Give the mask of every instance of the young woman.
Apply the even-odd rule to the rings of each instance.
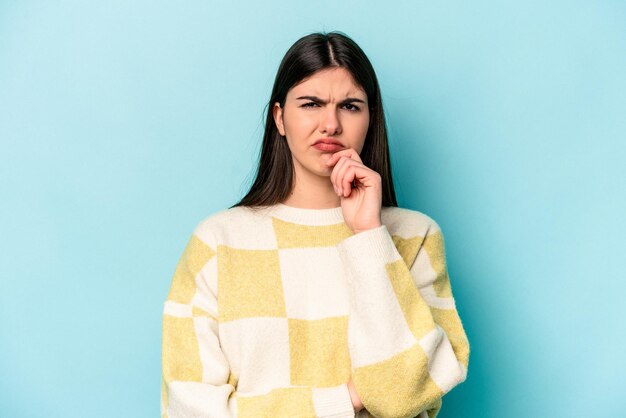
[[[201,221],[194,230],[176,268],[163,313],[161,416],[222,418],[235,417],[435,417],[441,408],[443,395],[466,379],[470,346],[456,309],[446,266],[443,236],[437,223],[425,213],[397,207],[392,179],[384,115],[379,87],[373,67],[360,47],[343,33],[334,32],[305,35],[290,48],[280,64],[271,95],[256,180],[240,202]]]

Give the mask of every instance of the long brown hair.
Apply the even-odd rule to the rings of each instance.
[[[267,107],[267,114],[260,158],[256,173],[256,178],[248,193],[237,203],[230,207],[243,206],[254,207],[272,205],[286,200],[293,187],[294,171],[292,156],[287,141],[283,140],[277,129],[271,109],[277,101],[284,108],[286,97],[290,88],[319,70],[335,67],[342,67],[349,71],[357,84],[366,92],[370,110],[370,118],[368,130],[360,157],[364,165],[379,173],[382,181],[382,206],[398,206],[393,183],[385,119],[379,85],[374,69],[364,52],[354,41],[342,32],[334,31],[329,33],[320,32],[307,35],[296,41],[289,49],[281,61]]]

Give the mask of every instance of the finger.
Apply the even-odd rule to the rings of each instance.
[[[342,194],[341,181],[340,173],[347,162],[352,161],[349,157],[342,156],[336,164],[331,174],[331,180],[338,193],[338,194]]]
[[[340,191],[340,195],[345,197],[344,179],[345,173],[346,168],[349,166],[350,162],[354,161],[347,157],[342,157],[335,167],[336,172],[336,178],[335,182]]]
[[[337,180],[337,174],[340,170],[340,167],[344,165],[346,160],[353,161],[363,164],[357,152],[354,149],[350,148],[338,152],[332,155],[333,159],[338,158],[338,160],[331,174],[331,180],[334,186],[338,189],[340,194],[344,194],[342,192],[344,188],[341,186],[341,182]]]
[[[356,179],[355,164],[350,164],[345,167],[343,172],[342,183],[342,188],[344,197],[348,197],[352,193],[352,189],[353,183]]]
[[[329,166],[333,164],[340,159],[340,157],[345,156],[346,156],[360,162],[362,162],[362,161],[358,153],[352,148],[348,148],[341,150],[334,153],[332,155],[326,162]]]
[[[380,183],[380,175],[375,171],[361,164],[354,162],[353,163],[344,168],[342,180],[343,187],[347,192],[351,192],[352,187],[351,186],[352,181],[356,180],[365,187],[373,187]]]
[[[345,161],[342,165],[338,170],[337,178],[340,185],[341,190],[341,194],[345,197],[350,195],[352,188],[352,183],[355,179],[355,175],[353,171],[351,172],[351,168],[356,167],[360,167],[369,170],[366,166],[354,160],[345,157]]]

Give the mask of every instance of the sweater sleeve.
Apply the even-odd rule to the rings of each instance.
[[[208,244],[193,233],[178,263],[163,310],[162,337],[162,371],[161,418],[236,418],[253,417],[354,418],[354,411],[346,384],[335,387],[318,390],[311,388],[300,388],[296,390],[277,388],[264,395],[249,396],[237,392],[237,377],[232,372],[227,358],[220,345],[218,329],[217,278],[217,256],[216,245]]]
[[[469,355],[469,343],[456,310],[446,266],[443,236],[437,224],[430,218],[430,226],[426,232],[403,238],[391,236],[386,225],[358,233],[343,240],[337,247],[346,271],[351,291],[351,307],[348,332],[348,342],[352,363],[352,377],[365,409],[378,418],[392,418],[423,416],[435,417],[439,411],[442,396],[466,378]]]

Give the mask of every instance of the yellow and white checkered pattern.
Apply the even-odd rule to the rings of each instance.
[[[384,206],[381,215],[383,226],[354,235],[343,221],[341,209],[300,209],[278,204],[257,212],[241,206],[209,216],[196,227],[178,263],[164,308],[162,353],[163,373],[161,404],[162,417],[190,417],[355,417],[346,383],[352,378],[365,408],[357,417],[435,417],[441,408],[441,397],[466,378],[470,347],[455,306],[448,275],[442,234],[437,224],[422,212]]]

